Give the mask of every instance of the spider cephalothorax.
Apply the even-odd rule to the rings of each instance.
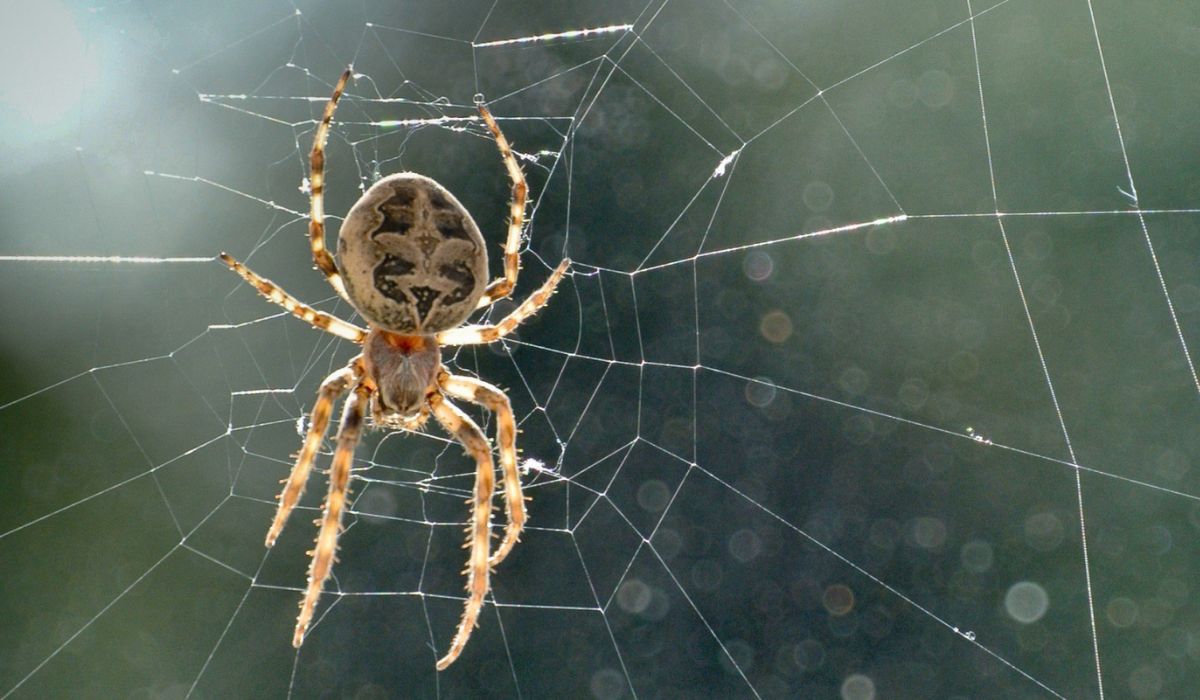
[[[368,189],[351,209],[340,231],[338,262],[324,248],[324,145],[336,106],[352,73],[348,70],[339,78],[315,134],[311,158],[310,240],[314,261],[335,291],[364,317],[368,330],[307,306],[223,252],[220,258],[268,299],[316,327],[364,346],[362,353],[322,382],[301,451],[285,485],[265,544],[272,546],[299,499],[326,432],[335,400],[348,393],[330,469],[329,486],[292,644],[300,648],[333,563],[349,486],[351,463],[368,407],[376,425],[417,431],[431,414],[477,461],[468,540],[467,597],[462,617],[447,653],[436,664],[441,671],[460,655],[476,623],[489,587],[489,571],[506,557],[517,541],[526,518],[516,459],[516,424],[508,397],[496,387],[475,378],[452,375],[440,361],[440,346],[490,343],[500,339],[546,304],[571,262],[564,258],[538,290],[495,325],[461,325],[473,311],[507,297],[516,284],[527,187],[520,168],[496,122],[482,102],[477,106],[501,153],[512,184],[511,216],[505,245],[504,276],[486,285],[488,265],[483,238],[469,213],[450,192],[428,177],[406,172],[383,178]],[[492,497],[495,486],[493,447],[473,420],[448,400],[452,397],[481,406],[495,413],[498,450],[508,521],[501,544],[490,553]]]
[[[437,374],[440,369],[440,350],[433,336],[406,336],[373,329],[364,343],[363,356],[366,373],[375,383],[376,392],[373,398],[373,418],[378,425],[418,425],[424,422],[427,392],[436,385]]]

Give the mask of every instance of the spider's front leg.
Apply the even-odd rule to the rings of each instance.
[[[435,417],[448,433],[461,443],[477,464],[472,507],[472,521],[468,529],[468,543],[471,553],[466,571],[468,596],[460,622],[449,650],[436,664],[438,671],[443,670],[456,660],[467,643],[476,624],[489,586],[489,559],[491,512],[495,477],[490,445],[478,425],[466,414],[435,391],[429,395],[428,401]]]
[[[354,450],[360,438],[364,414],[372,391],[364,384],[358,384],[346,401],[337,438],[337,446],[330,469],[328,496],[325,503],[311,563],[306,593],[301,603],[293,640],[293,647],[300,648],[325,582],[331,572],[341,528],[341,521],[345,508]]]
[[[494,567],[504,560],[518,541],[526,519],[525,502],[517,469],[516,424],[510,401],[503,391],[492,385],[474,378],[452,375],[443,367],[439,377],[439,385],[450,395],[484,407],[496,414],[496,430],[501,469],[504,478],[507,521],[504,537],[500,545],[490,558],[489,565]]]
[[[310,427],[306,434],[304,443],[293,468],[279,497],[279,505],[265,540],[266,547],[272,547],[302,494],[318,450],[324,438],[334,402],[355,381],[361,377],[363,371],[362,356],[359,355],[346,367],[330,375],[323,381],[310,416]]]

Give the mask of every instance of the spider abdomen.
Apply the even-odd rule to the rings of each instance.
[[[367,374],[374,381],[377,391],[375,398],[378,415],[406,418],[416,416],[421,410],[428,394],[436,385],[437,373],[440,367],[440,350],[433,336],[415,336],[399,335],[372,329],[364,344],[363,356]]]
[[[481,233],[470,214],[450,192],[432,179],[415,173],[400,173],[383,178],[366,191],[350,211],[339,232],[338,263],[349,294],[358,312],[374,325],[399,334],[422,335],[452,328],[462,323],[476,307],[487,283],[487,254]]]

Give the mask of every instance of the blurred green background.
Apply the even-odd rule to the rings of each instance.
[[[1200,156],[1200,7],[1185,3],[1066,2],[633,0],[614,2],[64,2],[0,3],[0,143],[0,355],[0,621],[0,697],[599,697],[1080,698],[1200,695],[1199,439]],[[473,465],[442,436],[371,432],[357,452],[353,514],[316,623],[299,653],[289,643],[324,478],[316,473],[301,510],[270,553],[261,542],[320,380],[355,354],[352,346],[282,315],[214,260],[225,249],[302,299],[347,318],[353,313],[313,270],[306,243],[306,160],[315,119],[344,66],[356,69],[330,138],[329,235],[363,188],[387,172],[419,170],[455,191],[499,252],[509,188],[493,144],[471,115],[480,92],[521,154],[532,191],[519,300],[566,254],[577,262],[562,291],[506,345],[445,353],[449,366],[507,388],[521,421],[523,454],[544,464],[525,475],[532,527],[493,579],[494,598],[460,661],[435,673],[461,611],[462,530]]]

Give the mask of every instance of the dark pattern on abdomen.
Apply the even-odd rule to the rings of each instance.
[[[442,265],[439,269],[440,275],[458,285],[444,296],[442,304],[448,305],[460,302],[468,298],[476,286],[475,278],[470,268],[463,261],[447,265]]]
[[[377,205],[379,224],[367,234],[374,243],[375,254],[383,257],[372,270],[374,287],[380,295],[405,308],[398,318],[388,318],[389,329],[402,332],[444,323],[448,314],[457,320],[461,305],[472,298],[480,283],[471,264],[479,253],[479,245],[472,236],[473,224],[461,207],[436,188],[396,185],[389,196]]]
[[[383,218],[377,229],[370,234],[372,238],[389,233],[404,235],[415,224],[413,208],[415,194],[411,189],[397,188],[394,192],[393,196],[381,203],[378,209]]]
[[[428,317],[434,303],[440,295],[440,291],[424,286],[414,286],[409,289],[415,299],[420,319],[422,323],[428,322]]]
[[[374,287],[383,295],[399,303],[406,304],[408,300],[404,293],[402,287],[392,278],[410,274],[414,271],[415,265],[407,260],[391,254],[386,254],[381,262],[373,269]]]

